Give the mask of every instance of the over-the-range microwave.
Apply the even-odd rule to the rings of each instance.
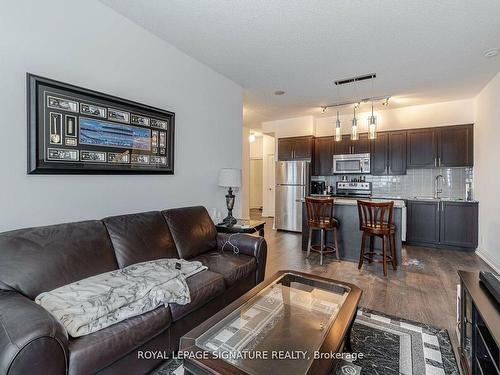
[[[369,152],[364,154],[353,154],[333,155],[334,174],[370,174],[370,156]]]

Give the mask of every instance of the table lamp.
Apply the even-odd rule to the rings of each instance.
[[[228,216],[223,219],[223,223],[229,226],[233,226],[237,221],[232,215],[232,211],[234,207],[235,197],[232,188],[241,187],[241,169],[224,168],[219,171],[218,181],[218,185],[222,187],[228,187],[228,193],[225,197],[228,211]]]

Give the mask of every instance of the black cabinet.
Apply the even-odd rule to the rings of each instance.
[[[334,149],[334,154],[336,155],[349,154],[353,154],[370,153],[370,143],[368,139],[368,133],[364,133],[359,135],[359,139],[352,142],[350,135],[344,135],[341,141],[335,142]]]
[[[429,129],[407,130],[407,164],[408,168],[428,168],[437,166],[437,132],[434,128]]]
[[[473,125],[464,125],[460,126],[444,127],[439,130],[438,141],[438,160],[437,162],[438,166],[453,167],[462,167],[473,166]]]
[[[473,125],[460,125],[456,126],[452,126],[412,130],[407,131],[407,163],[409,168],[455,167],[462,167],[473,166]]]
[[[313,175],[320,176],[333,175],[333,159],[334,141],[334,137],[321,137],[314,139],[314,146],[313,169]]]
[[[457,247],[471,249],[477,248],[478,234],[478,206],[477,202],[466,202],[423,200],[407,201],[407,242],[412,244],[431,245],[446,247]]]
[[[398,131],[396,132],[386,132],[378,133],[376,139],[370,142],[371,164],[371,175],[402,175],[406,174],[406,131]]]
[[[352,149],[352,147],[351,140],[349,135],[344,135],[341,141],[335,142],[334,147],[334,155],[350,154]]]
[[[407,173],[406,151],[407,141],[407,131],[397,131],[395,132],[390,132],[388,140],[388,175],[403,175]]]
[[[371,147],[370,151],[371,157],[371,175],[388,175],[388,147],[389,133],[378,133],[376,139],[371,141]]]
[[[407,206],[407,242],[411,243],[426,244],[439,244],[439,202],[435,201],[408,201]]]
[[[441,203],[440,216],[440,243],[445,245],[470,248],[476,248],[478,244],[478,204],[473,202],[453,202],[443,201]]]
[[[478,272],[458,271],[460,279],[460,320],[458,325],[459,331],[459,342],[458,351],[460,355],[460,364],[462,369],[462,373],[466,375],[486,374],[491,375],[500,375],[500,328],[500,315],[498,312],[498,304],[486,288],[482,285]]]
[[[313,136],[307,136],[305,137],[282,138],[278,139],[278,160],[282,161],[291,160],[303,160],[312,158],[313,148]]]

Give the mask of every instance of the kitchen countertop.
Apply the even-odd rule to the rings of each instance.
[[[462,198],[450,197],[446,197],[436,198],[429,196],[415,196],[411,197],[397,196],[393,196],[381,194],[374,194],[369,198],[359,198],[359,199],[374,200],[392,200],[397,201],[395,200],[412,201],[432,201],[439,202],[443,201],[450,202],[476,203],[479,201],[475,200],[467,201]],[[358,199],[354,197],[341,197],[335,196],[336,200],[341,199]],[[317,197],[326,197],[325,195],[319,194],[310,194],[310,196]],[[331,195],[326,195],[326,196],[330,196]]]
[[[402,208],[406,206],[404,199],[389,199],[374,197],[370,198],[342,197],[335,197],[335,204],[344,205],[357,205],[357,199],[376,202],[386,202],[391,200],[394,201],[394,208]],[[315,194],[311,194],[312,197],[330,197],[323,195]],[[305,202],[305,200],[303,199],[300,201]]]

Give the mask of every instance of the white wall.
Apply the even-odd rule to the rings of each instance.
[[[381,131],[387,130],[408,129],[426,127],[453,125],[470,123],[474,122],[474,99],[462,100],[404,107],[398,108],[390,108],[376,111],[377,121],[377,128]],[[314,136],[325,136],[334,135],[335,118],[335,112],[332,108],[332,116],[322,116],[315,119],[315,125]],[[352,114],[340,115],[343,134],[350,134],[351,121],[353,116]],[[371,112],[361,112],[356,114],[359,124],[360,132],[367,132],[367,119]]]
[[[488,84],[475,99],[474,161],[474,196],[479,202],[479,244],[477,253],[500,273],[500,195],[500,177],[498,173],[500,161],[500,72]]]
[[[262,129],[263,133],[273,133],[276,138],[280,138],[296,136],[314,135],[314,116],[301,116],[303,117],[298,117],[272,121],[262,123]]]
[[[242,91],[239,86],[141,28],[97,1],[70,2],[62,0],[20,1],[3,2],[0,17],[0,120],[1,133],[0,144],[0,231],[22,227],[86,219],[101,218],[108,215],[199,204],[224,210],[224,189],[217,186],[217,173],[222,166],[240,168],[242,153]],[[116,176],[34,176],[26,174],[26,72],[29,72],[176,112],[175,157],[175,175],[152,176],[144,175]],[[234,212],[239,215],[239,205]]]
[[[257,136],[255,140],[255,141],[250,143],[250,159],[261,159],[263,156],[263,137],[261,136]]]

